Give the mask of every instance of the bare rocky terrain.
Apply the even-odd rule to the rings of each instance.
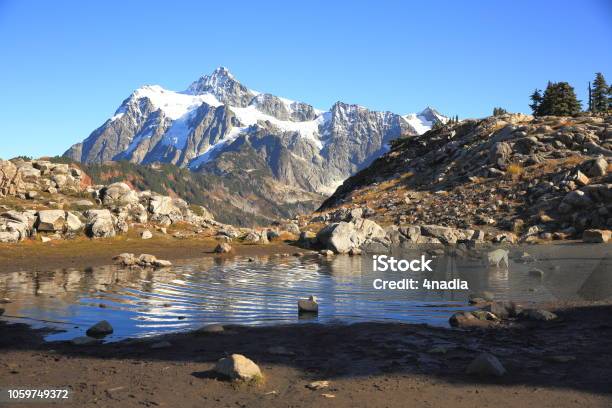
[[[508,114],[478,120],[465,120],[452,126],[443,126],[419,136],[401,138],[393,141],[391,150],[365,169],[347,179],[313,216],[302,218],[313,233],[319,231],[319,241],[337,252],[347,252],[355,244],[382,251],[394,246],[417,244],[496,243],[535,243],[555,240],[582,239],[586,242],[609,242],[612,232],[612,117],[535,117],[519,114]],[[333,238],[347,238],[338,248]]]

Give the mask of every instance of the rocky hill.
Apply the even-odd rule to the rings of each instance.
[[[15,159],[11,161],[0,160],[0,242],[16,242],[33,239],[48,240],[73,238],[85,235],[91,238],[109,238],[135,230],[144,240],[155,234],[171,234],[176,238],[187,238],[191,236],[210,237],[225,242],[237,239],[251,243],[268,243],[268,237],[276,236],[285,231],[289,236],[299,234],[298,226],[290,222],[277,224],[272,230],[256,230],[248,228],[239,228],[216,221],[206,207],[190,204],[180,198],[161,194],[148,190],[138,191],[129,184],[120,182],[103,185],[92,184],[91,178],[74,164],[56,163],[45,160],[31,160]]]
[[[241,84],[226,68],[221,67],[193,82],[184,92],[173,92],[157,86],[145,86],[132,93],[110,118],[81,143],[75,144],[63,155],[73,160],[87,164],[97,164],[113,161],[127,161],[139,164],[171,164],[207,175],[227,185],[242,185],[242,197],[234,201],[235,192],[227,196],[232,205],[260,213],[261,203],[268,197],[267,208],[285,207],[271,212],[277,215],[287,215],[287,209],[303,205],[308,211],[315,208],[309,201],[318,200],[317,205],[347,177],[366,166],[387,150],[390,141],[403,135],[417,135],[430,129],[434,122],[447,119],[430,107],[417,114],[400,115],[389,112],[376,112],[357,105],[337,102],[327,111],[318,110],[308,104],[254,91]],[[250,195],[257,198],[250,201],[243,198]]]
[[[385,227],[385,234],[376,229],[375,237],[379,246],[407,243],[506,242],[530,242],[577,238],[604,242],[609,239],[612,220],[612,117],[535,117],[518,114],[508,114],[479,120],[465,120],[453,126],[445,126],[418,136],[401,138],[394,141],[390,151],[375,161],[370,166],[347,179],[308,222],[314,232],[327,224],[327,236],[334,225],[360,222],[365,219]]]

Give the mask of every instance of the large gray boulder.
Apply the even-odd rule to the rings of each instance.
[[[86,224],[86,232],[89,236],[94,238],[109,237],[115,236],[115,229],[113,216],[110,211],[106,209],[100,210],[88,210],[86,214],[87,219]]]
[[[62,210],[42,210],[38,212],[38,219],[36,225],[37,231],[50,232],[54,232],[63,231],[64,227],[66,223],[66,212]]]
[[[125,183],[117,182],[119,183],[114,183],[100,190],[100,198],[104,206],[112,207],[125,206],[138,204],[139,200],[138,194]]]
[[[378,239],[384,239],[386,235],[385,230],[373,221],[366,219],[356,219],[349,222],[342,222],[330,224],[318,232],[317,236],[317,240],[326,248],[338,253],[347,253],[354,248],[358,248],[369,240]]]

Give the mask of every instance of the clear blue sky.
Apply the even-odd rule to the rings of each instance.
[[[430,105],[445,113],[468,117],[488,116],[495,105],[511,110],[527,112],[528,96],[535,87],[545,87],[547,80],[571,82],[584,101],[587,83],[597,70],[612,77],[612,4],[609,0],[575,1],[361,1],[169,1],[22,1],[0,0],[0,157],[7,158],[22,154],[35,156],[59,154],[103,123],[132,91],[143,84],[157,84],[173,90],[183,90],[193,80],[221,65],[227,66],[245,86],[328,108],[337,100],[360,104],[373,109],[409,113]]]

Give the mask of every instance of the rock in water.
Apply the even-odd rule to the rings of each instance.
[[[262,375],[260,368],[251,360],[244,356],[239,354],[233,354],[230,356],[219,360],[215,366],[214,371],[233,380],[240,380],[247,381],[259,379]]]
[[[86,333],[88,336],[95,337],[102,337],[107,335],[113,333],[113,328],[108,321],[104,320],[97,323],[89,328]]]
[[[299,312],[314,313],[318,313],[318,304],[315,297],[311,296],[307,299],[302,299],[298,300],[298,308]]]
[[[466,373],[474,375],[491,376],[502,377],[506,372],[506,370],[501,363],[496,357],[491,354],[487,353],[482,353],[471,362],[467,368]]]
[[[141,234],[141,238],[144,240],[151,239],[153,237],[152,233],[148,230],[144,230]]]
[[[232,249],[231,245],[230,245],[227,243],[221,243],[217,245],[214,251],[214,252],[219,253],[228,253],[233,250]]]

